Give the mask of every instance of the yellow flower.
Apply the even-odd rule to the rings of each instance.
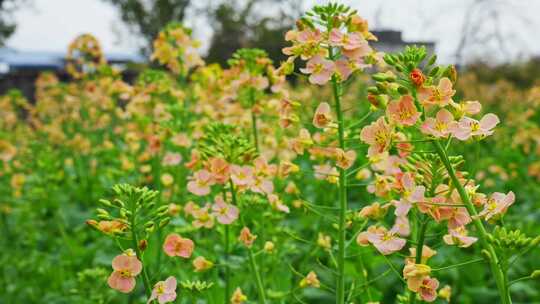
[[[164,186],[167,187],[171,186],[173,184],[174,180],[173,176],[170,174],[166,173],[161,176],[161,181]]]
[[[195,269],[194,271],[197,272],[202,272],[207,270],[213,267],[214,263],[206,259],[202,256],[198,256],[200,257],[195,258],[192,263]]]
[[[320,286],[320,282],[318,279],[317,275],[313,270],[306,275],[306,277],[301,280],[300,284],[299,284],[301,288],[310,287],[319,288]]]
[[[240,304],[245,302],[248,300],[247,296],[243,294],[242,290],[238,287],[234,292],[230,300],[231,304]]]

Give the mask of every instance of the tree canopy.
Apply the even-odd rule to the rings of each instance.
[[[25,0],[0,0],[0,46],[4,46],[6,41],[14,32],[16,28],[16,25],[13,19],[13,13],[15,9],[19,7],[23,3],[29,1]]]
[[[135,35],[140,35],[144,38],[143,52],[148,53],[151,48],[153,39],[157,36],[158,32],[170,22],[183,22],[187,20],[190,11],[198,17],[203,16],[208,19],[208,26],[212,29],[213,33],[208,50],[207,61],[225,64],[235,50],[245,47],[256,47],[266,50],[273,61],[279,61],[283,58],[280,50],[284,45],[283,36],[286,30],[292,27],[296,18],[301,10],[302,1],[288,0],[256,0],[240,1],[236,0],[222,1],[162,0],[147,1],[143,0],[104,0],[118,8],[123,21]]]

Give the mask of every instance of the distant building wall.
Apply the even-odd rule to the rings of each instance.
[[[428,55],[435,54],[435,43],[430,41],[404,41],[402,37],[402,32],[393,30],[375,30],[371,32],[378,38],[378,41],[371,43],[376,50],[388,53],[400,52],[407,46],[417,45],[418,46],[425,46],[427,50]]]
[[[55,73],[61,81],[65,81],[69,80],[69,76],[65,71],[65,54],[58,52],[47,52],[19,51],[8,48],[0,48],[0,94],[4,94],[13,89],[19,89],[27,99],[33,100],[35,92],[35,81],[40,74],[47,71]],[[117,54],[105,54],[109,64],[119,66],[124,66],[130,63],[140,63],[144,62],[144,58],[135,55]],[[126,70],[122,73],[125,80],[130,81],[136,77],[136,73]]]

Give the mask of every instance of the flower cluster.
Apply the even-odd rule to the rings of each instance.
[[[468,248],[479,239],[469,235],[468,226],[474,222],[477,228],[482,225],[481,220],[493,222],[502,217],[515,200],[513,191],[506,194],[497,192],[487,195],[479,191],[479,187],[466,171],[459,171],[458,167],[464,163],[461,157],[448,157],[447,151],[453,140],[481,140],[492,134],[500,119],[494,114],[486,114],[479,121],[471,117],[481,111],[481,104],[476,101],[457,101],[451,78],[455,76],[452,67],[445,68],[434,66],[435,58],[430,59],[424,69],[430,69],[425,73],[418,67],[426,57],[425,49],[412,47],[397,55],[386,54],[383,60],[397,72],[390,71],[373,75],[376,86],[369,89],[371,100],[377,100],[377,105],[384,114],[361,130],[360,139],[369,146],[367,153],[375,177],[367,190],[385,202],[383,216],[380,212],[381,206],[379,201],[362,209],[361,216],[376,221],[381,224],[371,226],[357,236],[357,243],[363,246],[371,244],[382,254],[387,255],[403,250],[407,243],[407,237],[411,237],[411,215],[417,232],[416,240],[425,243],[424,237],[429,221],[446,225],[448,233],[442,237],[445,244]],[[437,295],[438,281],[430,276],[430,267],[419,257],[405,263],[403,276],[407,281],[409,290],[420,295],[424,301],[434,301]],[[383,218],[388,209],[393,209],[394,224],[390,230],[385,228]],[[429,252],[429,258],[436,253],[419,242],[419,247],[410,247],[410,250],[420,251],[419,255]],[[425,151],[431,145],[436,151]]]
[[[69,74],[76,79],[81,78],[89,74],[95,73],[97,69],[105,63],[105,58],[102,52],[99,41],[93,36],[89,34],[82,34],[70,43],[66,59],[66,69]]]
[[[151,56],[151,60],[157,60],[161,65],[166,65],[169,70],[178,75],[186,76],[189,71],[193,68],[204,64],[204,63],[197,51],[201,43],[191,38],[191,30],[177,23],[169,23],[158,35],[153,44],[154,50]]]
[[[292,71],[290,67],[293,63],[297,56],[306,61],[306,67],[299,70],[308,75],[311,83],[319,85],[324,85],[334,76],[342,82],[347,80],[354,72],[362,70],[370,65],[375,59],[375,55],[367,40],[376,40],[375,36],[369,32],[367,21],[345,6],[331,5],[326,7],[315,7],[308,17],[302,19],[297,23],[298,29],[287,32],[285,39],[293,44],[283,49],[284,54],[290,56],[286,63],[280,69]]]

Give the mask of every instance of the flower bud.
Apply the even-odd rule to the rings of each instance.
[[[383,73],[377,73],[372,76],[372,77],[375,81],[379,81],[381,82],[386,81],[386,75]]]
[[[159,228],[162,228],[169,224],[170,220],[170,218],[166,218],[162,220],[159,223]]]
[[[483,249],[482,251],[481,249],[481,253],[487,260],[492,261],[492,259],[491,255],[488,250]]]
[[[371,94],[377,95],[379,93],[378,88],[374,86],[371,86],[367,88],[367,92]]]
[[[446,69],[444,73],[444,76],[448,77],[451,81],[452,83],[456,83],[457,79],[457,71],[454,65],[449,65]]]
[[[533,247],[537,246],[540,242],[540,236],[537,236],[535,239],[534,238],[530,244],[530,246],[534,246]]]
[[[202,256],[198,256],[200,257],[195,258],[192,263],[194,267],[194,271],[197,272],[202,272],[207,270],[213,267],[214,265],[214,263],[208,260]]]
[[[533,279],[540,278],[540,270],[535,270],[531,273],[530,277]]]
[[[98,225],[98,222],[96,220],[90,219],[91,220],[87,220],[86,223],[88,225],[97,230],[100,230],[96,228],[99,226]]]
[[[425,77],[421,70],[417,68],[414,68],[409,75],[410,78],[413,84],[418,87],[422,86],[425,81],[426,78]]]
[[[429,76],[433,77],[439,72],[440,68],[441,67],[437,66],[435,67],[429,72]]]
[[[111,202],[105,199],[100,199],[99,202],[103,205],[107,207],[111,207],[112,206]]]
[[[168,211],[169,207],[168,205],[164,205],[160,206],[159,208],[157,208],[156,212],[159,213],[163,212],[164,211]]]
[[[148,241],[145,239],[144,239],[140,241],[139,242],[138,246],[141,251],[143,251],[147,248],[148,244]]]
[[[113,202],[113,204],[119,207],[123,208],[125,205],[125,204],[122,200],[118,199],[114,199]]]
[[[402,95],[407,95],[409,92],[409,90],[403,86],[399,86],[397,89],[398,93],[400,93]]]
[[[268,253],[273,253],[273,252],[275,248],[275,246],[273,242],[270,241],[266,241],[268,242],[265,242],[264,246],[264,250]]]
[[[105,220],[107,220],[111,219],[111,218],[109,214],[105,214],[101,213],[97,215],[97,218]]]
[[[146,232],[151,233],[155,230],[155,223],[152,221],[148,221],[150,222],[147,222],[144,226]]]
[[[108,211],[104,209],[100,208],[97,208],[96,210],[99,216],[99,214],[109,215]]]
[[[395,58],[390,54],[385,54],[383,58],[383,59],[387,64],[391,66],[395,65]]]
[[[437,54],[436,56],[435,54],[431,56],[428,62],[428,65],[432,65],[435,64],[435,63],[437,59]]]

